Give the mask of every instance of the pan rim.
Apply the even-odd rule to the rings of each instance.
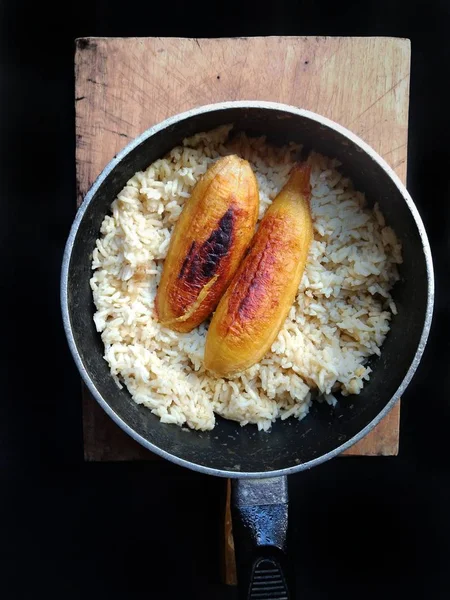
[[[65,247],[62,263],[60,289],[62,319],[67,340],[73,359],[84,382],[95,399],[112,420],[127,434],[146,449],[175,464],[206,474],[230,478],[251,478],[256,479],[289,475],[315,467],[337,456],[367,435],[391,410],[409,384],[421,360],[428,338],[431,326],[434,304],[434,271],[430,244],[422,219],[412,198],[404,185],[394,171],[378,153],[358,136],[343,126],[323,116],[308,110],[285,104],[274,102],[249,100],[222,102],[200,106],[172,116],[149,128],[126,145],[106,166],[97,178],[87,193],[75,216]],[[318,457],[306,462],[277,470],[248,472],[220,469],[192,462],[162,449],[146,439],[125,422],[110,406],[97,389],[84,366],[78,351],[72,329],[69,307],[68,288],[68,280],[73,247],[82,220],[87,209],[103,182],[122,160],[133,150],[150,137],[176,123],[204,113],[237,108],[255,108],[281,111],[312,120],[335,131],[355,144],[382,168],[395,185],[409,208],[421,239],[427,273],[427,304],[422,332],[416,352],[409,368],[396,392],[374,419],[354,436],[336,448]]]

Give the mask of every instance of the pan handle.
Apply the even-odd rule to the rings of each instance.
[[[291,580],[287,559],[288,494],[286,477],[258,479],[236,479],[232,481],[232,519],[239,591],[239,598],[243,600],[289,600],[293,598]]]

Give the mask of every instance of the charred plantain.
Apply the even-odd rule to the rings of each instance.
[[[310,205],[311,190],[310,181],[310,165],[302,164],[294,167],[287,182],[265,214],[253,239],[250,250],[237,271],[230,285],[222,298],[212,319],[207,336],[205,350],[205,367],[219,376],[225,377],[244,370],[259,361],[271,346],[286,318],[297,293],[305,266],[313,233]]]
[[[173,230],[155,302],[157,316],[162,324],[179,332],[188,332],[205,320],[216,307],[236,270],[253,236],[259,208],[259,193],[256,178],[248,162],[232,154],[220,159],[211,166],[195,187],[182,212]]]

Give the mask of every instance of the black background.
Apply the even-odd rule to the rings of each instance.
[[[448,302],[450,126],[448,96],[450,3],[446,1],[414,2],[289,2],[282,0],[270,3],[182,2],[86,1],[55,5],[10,0],[0,2],[0,66],[1,148],[0,177],[2,261],[1,364],[3,369],[0,419],[0,598],[27,599],[43,593],[48,598],[235,598],[235,592],[219,584],[219,521],[224,481],[183,470],[165,462],[138,464],[83,464],[79,378],[66,347],[59,310],[59,274],[63,248],[75,210],[73,39],[83,36],[169,36],[202,37],[281,34],[290,35],[393,35],[412,39],[411,99],[408,156],[408,187],[420,211],[430,237],[437,276],[437,296],[433,328],[423,361],[403,400],[400,454],[397,458],[341,458],[290,479],[292,548],[298,582],[298,597],[313,600],[344,595],[348,598],[396,598],[399,594],[430,599],[449,597],[450,532],[449,405],[449,323]]]

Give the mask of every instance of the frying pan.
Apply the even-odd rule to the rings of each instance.
[[[125,147],[107,166],[92,186],[77,214],[67,242],[62,266],[61,297],[64,327],[74,360],[87,386],[102,408],[125,432],[149,450],[179,465],[212,475],[233,478],[232,509],[240,593],[242,598],[278,599],[291,598],[289,567],[286,557],[286,540],[288,509],[287,475],[313,467],[336,456],[367,434],[392,408],[410,381],[420,361],[431,325],[434,291],[432,260],[428,239],[420,216],[408,192],[387,163],[363,141],[340,125],[311,112],[276,103],[243,101],[208,105],[174,116],[149,129]],[[400,280],[392,291],[399,312],[393,320],[380,357],[371,360],[372,377],[357,398],[342,398],[335,407],[315,402],[306,418],[300,421],[291,419],[274,423],[270,433],[260,432],[253,426],[241,427],[236,423],[218,417],[214,431],[185,433],[178,427],[163,423],[146,408],[133,402],[127,390],[116,387],[103,356],[103,345],[92,320],[94,309],[90,287],[92,253],[101,223],[113,200],[131,176],[165,154],[185,137],[228,123],[250,134],[266,134],[269,141],[278,144],[294,141],[340,160],[344,174],[352,178],[356,188],[365,193],[369,203],[378,201],[389,225],[393,227],[402,244],[404,261],[400,269]]]

